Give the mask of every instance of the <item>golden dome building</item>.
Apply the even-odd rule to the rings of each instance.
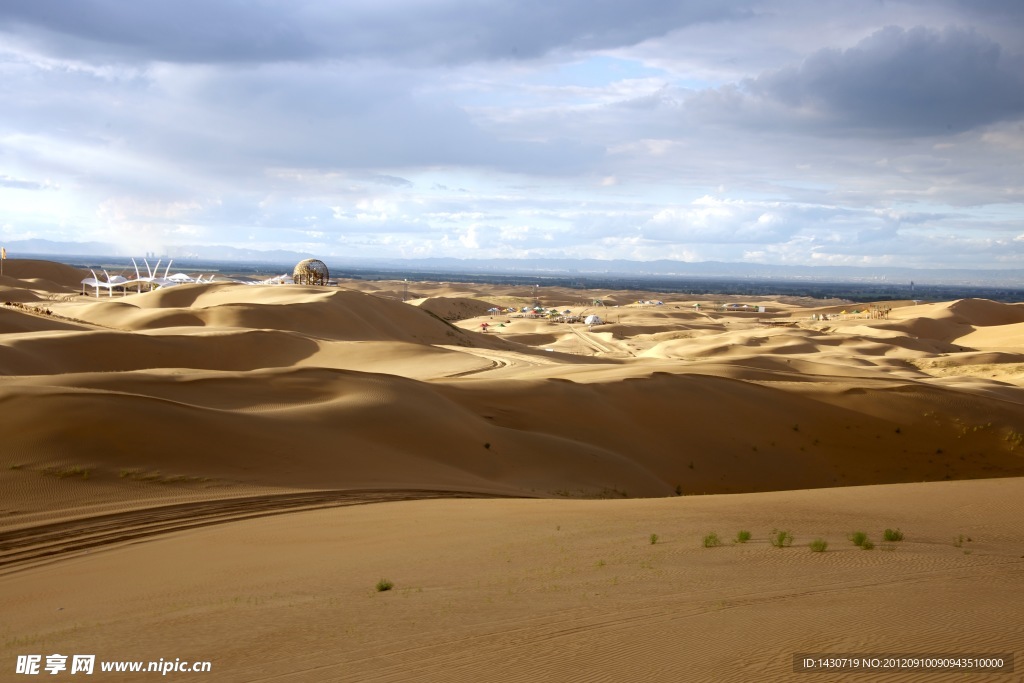
[[[294,284],[301,284],[327,286],[330,275],[326,264],[319,260],[315,259],[307,259],[300,262],[295,266],[292,277]]]

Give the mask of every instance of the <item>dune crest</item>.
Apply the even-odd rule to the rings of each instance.
[[[894,308],[888,319],[874,319],[852,304],[820,321],[812,303],[736,299],[732,305],[621,293],[454,286],[417,282],[410,302],[377,293],[398,290],[396,283],[350,283],[363,289],[296,286],[258,287],[224,283],[182,285],[118,297],[51,297],[40,307],[0,310],[0,369],[7,377],[0,394],[17,429],[7,435],[0,478],[23,493],[5,519],[90,503],[114,490],[126,500],[211,495],[270,487],[295,489],[429,486],[545,497],[625,497],[725,493],[1022,475],[1020,358],[1012,348],[984,356],[965,342],[1000,340],[1015,333],[1022,306],[972,300]],[[22,292],[45,295],[35,275],[69,279],[74,273],[65,267],[20,265]],[[573,314],[565,322],[532,313],[536,304]],[[158,486],[133,472],[160,472],[151,481],[174,480],[175,487]],[[601,319],[597,326],[579,322],[591,314]]]
[[[184,658],[213,661],[216,680],[645,680],[793,680],[793,652],[1015,652],[1024,647],[1014,608],[1024,544],[1019,529],[1024,471],[1024,356],[1021,305],[981,301],[852,303],[772,298],[719,297],[434,283],[344,281],[340,287],[189,284],[115,297],[82,296],[64,283],[75,275],[64,267],[26,262],[0,283],[11,305],[0,307],[0,610],[5,616],[4,662],[34,652],[92,652],[109,659]],[[849,539],[860,530],[872,541],[857,547]],[[955,670],[928,679],[960,680]]]

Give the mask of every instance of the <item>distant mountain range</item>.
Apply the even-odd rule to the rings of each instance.
[[[705,278],[712,279],[826,282],[981,285],[1024,288],[1024,269],[972,269],[782,265],[709,261],[687,262],[666,260],[648,261],[551,258],[464,259],[456,258],[397,259],[391,258],[321,257],[333,269],[355,268],[402,272],[531,276],[546,277],[555,276],[589,278]],[[226,246],[206,246],[187,245],[170,248],[156,258],[174,258],[183,268],[198,262],[232,262],[288,266],[316,254],[284,250],[267,251]],[[40,239],[31,239],[4,243],[10,258],[37,258],[58,257],[62,260],[107,257],[127,258],[116,245],[98,242],[58,242]]]
[[[702,262],[688,262],[665,260],[647,261],[581,259],[475,259],[432,258],[415,260],[379,259],[352,262],[380,268],[469,273],[555,276],[652,278],[666,279],[679,278],[726,278],[732,280],[797,280],[827,282],[852,282],[940,284],[979,284],[1024,287],[1024,269],[983,270],[977,269],[922,269],[891,267],[813,266],[706,261]]]
[[[11,258],[44,258],[48,256],[73,257],[114,257],[139,259],[147,255],[143,253],[135,254],[125,253],[122,247],[111,243],[93,242],[60,242],[42,239],[8,241],[3,245]],[[179,246],[165,249],[157,258],[171,258],[187,261],[234,261],[285,264],[312,257],[312,255],[286,250],[265,251],[252,249],[244,249],[227,246]]]

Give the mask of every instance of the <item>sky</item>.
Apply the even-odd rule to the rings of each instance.
[[[165,251],[175,245],[225,245],[253,249],[289,249],[332,258],[564,258],[750,262],[774,264],[994,268],[1024,268],[1024,3],[1016,0],[381,0],[371,3],[328,0],[4,0],[0,5],[0,243],[28,239],[114,242],[126,256]]]

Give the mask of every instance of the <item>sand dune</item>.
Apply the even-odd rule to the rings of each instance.
[[[0,295],[4,303],[23,303],[45,301],[46,296],[20,286],[7,284],[0,284]],[[0,279],[0,283],[11,280],[5,277]]]
[[[1008,325],[1024,322],[1024,304],[1005,304],[986,300],[966,299],[953,302],[895,309],[891,316],[899,322],[878,325],[884,329],[892,329],[910,333],[916,336],[943,341],[952,341],[973,332],[975,328]]]
[[[7,310],[9,333],[0,338],[0,370],[10,378],[1,391],[17,429],[6,438],[3,476],[26,490],[21,509],[39,511],[53,504],[46,486],[30,495],[33,480],[79,476],[83,495],[65,491],[68,506],[88,497],[83,492],[135,470],[169,473],[186,481],[215,481],[226,487],[377,487],[387,483],[510,492],[534,496],[608,497],[741,492],[1024,474],[1018,451],[1020,405],[1014,356],[984,357],[965,351],[959,373],[938,370],[959,357],[945,341],[970,320],[990,331],[1015,325],[1016,306],[965,301],[930,306],[931,319],[915,315],[902,321],[858,320],[766,327],[759,318],[696,312],[689,302],[601,309],[609,324],[593,327],[522,318],[501,319],[489,334],[474,332],[484,315],[452,326],[424,308],[359,292],[316,287],[252,287],[224,284],[178,286],[125,297],[53,302],[53,317]],[[485,306],[484,301],[447,297],[441,288],[428,301]],[[933,327],[933,337],[910,336],[907,319],[917,328]]]
[[[23,310],[14,307],[2,306],[0,310],[0,334],[14,334],[61,330],[78,330],[87,329],[85,326],[64,320]]]
[[[489,309],[493,308],[494,304],[476,299],[463,297],[431,297],[411,300],[406,303],[422,308],[445,320],[453,321],[487,315]]]
[[[1014,323],[1003,325],[986,327],[976,330],[954,340],[957,345],[981,349],[993,348],[1012,349],[1024,349],[1024,323]]]
[[[1007,325],[1024,322],[1024,304],[1007,304],[981,299],[966,299],[953,302],[946,308],[953,316],[962,319],[975,326],[984,327],[1002,325]]]
[[[67,307],[68,315],[112,328],[133,331],[173,327],[241,328],[291,331],[322,339],[370,341],[402,341],[426,344],[472,344],[489,342],[468,335],[427,312],[402,303],[354,291],[306,287],[255,287],[223,283],[210,285],[184,285],[111,300],[100,299]]]
[[[75,291],[80,289],[81,280],[90,276],[89,271],[50,261],[26,259],[9,259],[4,262],[4,278],[11,278],[19,281],[23,288],[26,284],[35,285],[48,282],[60,289]]]
[[[157,368],[213,369],[227,371],[252,370],[267,367],[290,366],[315,353],[319,348],[316,342],[306,337],[286,332],[260,329],[206,332],[198,334],[138,334],[110,331],[76,331],[12,335],[4,337],[0,346],[0,373],[29,375],[89,372],[119,372]]]
[[[309,680],[450,680],[499,669],[508,674],[490,680],[538,679],[539,666],[556,680],[624,679],[626,661],[646,680],[674,680],[688,656],[648,646],[660,631],[699,651],[705,629],[732,629],[757,645],[729,666],[723,645],[697,679],[786,679],[784,649],[876,650],[864,607],[851,597],[880,586],[899,591],[905,625],[942,616],[927,596],[933,586],[981,577],[987,587],[966,592],[1000,615],[1008,611],[995,588],[1009,585],[1021,537],[1010,517],[1019,513],[1024,448],[1024,306],[975,300],[894,306],[887,319],[857,313],[850,304],[762,298],[766,314],[693,305],[709,300],[646,293],[410,282],[418,301],[400,301],[406,283],[352,281],[352,287],[185,285],[121,297],[77,297],[70,285],[81,273],[53,263],[9,261],[1,283],[13,305],[0,308],[0,398],[4,419],[0,464],[0,609],[20,620],[6,631],[5,653],[26,643],[63,649],[121,642],[131,609],[150,629],[199,658],[194,631],[179,626],[194,607],[213,629],[240,633],[238,645],[218,655],[231,670],[217,680],[253,680],[252,671],[295,671],[296,663],[271,648],[246,665],[242,655],[273,631],[300,632],[296,618],[329,577],[321,558],[343,553],[343,590],[329,599],[366,608],[337,631],[331,610],[309,617],[309,639],[291,650],[316,660],[329,630],[345,644]],[[914,526],[921,542],[891,552],[765,553],[770,526],[792,523],[800,535],[822,534],[839,543],[857,520]],[[984,627],[980,617],[897,641],[904,647],[953,647],[953,635],[983,650],[1020,647],[1022,631]],[[78,631],[37,611],[49,580],[99,596],[126,585],[129,595],[105,608],[61,591],[61,604],[94,610],[98,629]],[[773,595],[809,620],[818,600],[839,636],[803,641],[795,628],[771,628]],[[299,509],[441,495],[515,496],[543,501],[424,501],[232,522]],[[597,326],[485,314],[488,308],[532,305],[536,303],[603,317]],[[759,545],[704,551],[695,541],[701,532],[758,524]],[[201,580],[164,576],[168,556],[185,548],[213,569]],[[378,597],[371,584],[392,567],[419,589]],[[250,624],[226,578],[246,567],[240,591],[261,601]],[[959,533],[978,533],[977,557],[940,545]],[[556,661],[567,648],[586,652],[601,670]],[[964,519],[953,529],[942,498],[959,504]],[[127,566],[141,566],[146,580],[122,581]],[[295,554],[260,555],[292,540]],[[680,545],[643,544],[651,532]],[[468,589],[473,605],[451,606]],[[145,595],[158,596],[151,609],[138,608]],[[617,656],[600,654],[621,640]],[[627,536],[639,543],[618,553]],[[740,596],[725,588],[748,583]]]
[[[2,647],[5,662],[32,651],[91,652],[101,659],[210,661],[215,680],[392,681],[714,681],[863,680],[1013,680],[1016,674],[966,674],[962,671],[794,675],[795,653],[1020,654],[1024,639],[1015,598],[1024,548],[1019,528],[1024,479],[1004,479],[756,494],[611,501],[468,500],[401,502],[294,513],[182,531],[146,543],[113,547],[0,576],[5,616],[18,626]],[[861,550],[846,539],[860,529],[876,542],[873,550]],[[771,547],[772,529],[786,530],[794,537],[790,548]],[[145,521],[123,514],[121,530],[128,535]],[[701,539],[716,531],[724,545],[705,549]],[[881,532],[899,527],[903,541],[885,543]],[[811,553],[807,545],[817,538],[829,543],[825,553]],[[188,517],[167,514],[168,523],[187,529]],[[747,544],[732,543],[738,529],[752,532]],[[377,593],[373,585],[386,576],[394,589]],[[145,680],[154,674],[122,674],[117,679]]]

